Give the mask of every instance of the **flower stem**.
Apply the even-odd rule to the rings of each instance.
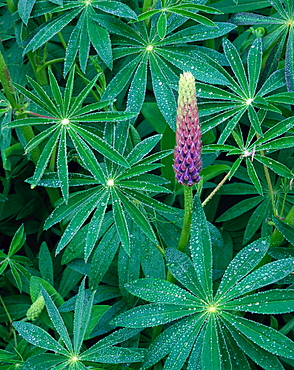
[[[193,197],[192,187],[190,187],[184,186],[184,217],[182,229],[180,238],[178,246],[178,250],[182,252],[185,252],[188,242],[190,234],[191,225],[192,219]]]
[[[188,187],[184,185],[184,217],[182,229],[177,249],[182,252],[185,252],[187,244],[189,239],[192,219],[193,199],[193,194],[192,187]],[[170,282],[175,282],[175,279],[170,272],[171,271],[168,271],[167,278],[166,280]]]

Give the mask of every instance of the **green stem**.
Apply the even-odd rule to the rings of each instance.
[[[193,195],[192,188],[190,187],[184,186],[184,217],[182,229],[177,249],[182,252],[186,252],[186,246],[187,246],[190,234],[191,225],[192,219],[193,199]],[[168,271],[167,278],[166,280],[170,282],[175,282],[175,279],[170,272],[171,271]]]
[[[10,104],[13,109],[17,109],[18,107],[15,97],[15,91],[13,86],[11,82],[11,79],[10,74],[3,56],[1,52],[0,53],[0,81],[2,85],[4,92],[5,95]]]
[[[180,238],[178,246],[178,250],[182,252],[185,252],[188,242],[190,234],[191,225],[192,219],[193,199],[193,195],[192,188],[190,187],[184,186],[184,217],[182,229]]]
[[[61,33],[62,32],[58,32],[58,36],[61,42],[64,49],[66,50],[67,46],[67,45]]]
[[[6,306],[0,294],[0,303],[1,303],[6,314],[8,318],[10,325],[12,326],[12,321],[13,323],[12,317],[10,315],[9,311],[8,311]],[[17,339],[15,329],[12,327],[12,329],[11,329],[13,334],[15,349],[17,346]]]
[[[215,194],[225,182],[229,177],[230,175],[230,170],[223,179],[209,195],[203,202],[202,205],[203,208],[208,202]]]
[[[56,59],[50,60],[46,62],[39,67],[39,71],[43,70],[44,69],[52,64],[58,63],[60,62],[64,62],[65,58],[58,58]]]

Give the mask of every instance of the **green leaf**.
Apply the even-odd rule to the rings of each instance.
[[[294,136],[288,136],[280,138],[279,138],[258,146],[258,150],[274,151],[282,149],[289,148],[293,147],[293,144]]]
[[[135,30],[137,29],[130,26],[129,26],[122,21],[113,17],[109,16],[103,14],[103,17],[102,17],[98,15],[93,16],[92,18],[105,28],[109,30],[112,33],[114,33],[120,36],[122,36],[132,40],[136,41],[136,45],[138,44],[143,46],[144,44],[145,46],[145,40],[143,36]]]
[[[46,230],[62,220],[71,216],[81,208],[84,204],[86,200],[96,197],[96,193],[100,189],[96,187],[95,188],[91,188],[83,191],[74,193],[70,196],[68,204],[63,203],[57,206],[47,219],[45,220],[44,229]]]
[[[26,322],[14,322],[13,325],[22,337],[28,342],[38,347],[48,350],[53,351],[66,356],[70,356],[69,355],[68,351],[63,347],[49,334],[45,330],[34,325]]]
[[[261,68],[262,58],[262,43],[260,38],[257,38],[253,43],[250,48],[248,55],[247,61],[248,77],[249,85],[250,97],[252,98],[254,97],[259,78]]]
[[[115,15],[119,17],[131,18],[132,19],[137,19],[137,15],[130,7],[125,4],[118,1],[101,0],[97,3],[93,2],[92,6],[97,8],[105,12]]]
[[[31,188],[33,188],[37,186],[39,181],[44,173],[49,162],[54,149],[57,144],[60,135],[60,131],[56,130],[46,144],[40,156],[36,166],[34,174],[32,180]]]
[[[179,5],[173,5],[169,7],[170,11],[172,9],[190,9],[196,11],[201,11],[206,12],[212,14],[223,14],[222,12],[212,7],[204,5],[190,3],[188,2],[183,2]]]
[[[13,86],[18,90],[25,96],[34,102],[39,106],[52,114],[52,113],[58,117],[60,113],[59,112],[54,105],[46,93],[41,87],[41,86],[29,77],[28,78],[28,79],[30,83],[36,91],[37,93],[40,97],[37,96],[26,89],[20,85],[13,83]],[[49,122],[51,121],[47,118],[26,118],[26,120],[33,120],[40,121]],[[50,118],[54,120],[54,117]]]
[[[52,285],[54,284],[53,268],[53,264],[51,255],[47,245],[46,242],[42,242],[41,247],[40,245],[39,260],[39,268],[41,275],[42,278],[47,281]]]
[[[262,224],[262,223],[266,221],[270,207],[270,199],[266,199],[266,200],[259,204],[252,214],[247,224],[244,235],[243,242],[245,243],[249,241],[254,234],[259,228]]]
[[[110,196],[110,192],[108,191],[103,191],[100,199],[97,203],[95,212],[93,215],[89,224],[87,236],[86,241],[86,245],[84,251],[84,256],[85,262],[87,261],[100,235],[100,232],[102,224],[104,220],[104,217]]]
[[[49,77],[51,91],[56,103],[58,111],[61,112],[65,113],[63,109],[63,100],[61,92],[57,81],[51,70],[52,69],[48,69],[48,73]]]
[[[270,353],[264,349],[254,343],[254,342],[247,338],[239,332],[231,325],[226,321],[226,325],[230,332],[233,338],[231,338],[231,342],[235,344],[235,347],[239,349],[240,352],[244,351],[244,353],[252,359],[252,360],[265,369],[272,369],[273,367],[278,370],[283,370],[284,368],[279,361],[276,356]]]
[[[105,100],[114,99],[124,88],[129,82],[131,80],[132,76],[137,69],[139,64],[140,63],[142,59],[142,55],[139,55],[130,62],[120,70],[110,82],[107,86],[107,87],[102,96],[101,99]]]
[[[278,230],[283,236],[290,244],[294,245],[294,227],[288,224],[284,221],[276,217],[273,217],[272,220]]]
[[[294,31],[293,27],[289,27],[289,31],[288,38],[286,46],[285,63],[285,74],[288,91],[294,91],[294,49],[293,44],[291,41],[294,37]]]
[[[263,196],[258,196],[254,197],[249,198],[251,199],[246,199],[233,206],[228,210],[223,213],[216,221],[217,222],[221,222],[230,220],[239,216],[243,214],[258,205],[263,200]]]
[[[52,125],[54,126],[50,127],[39,134],[29,141],[28,143],[25,147],[25,154],[26,154],[31,151],[36,147],[45,139],[52,134],[53,134],[54,131],[58,130],[58,126],[56,125]]]
[[[128,189],[124,189],[124,193],[128,194],[131,198],[129,199],[132,200],[141,202],[148,207],[149,207],[158,211],[170,213],[175,213],[176,209],[173,208],[148,196],[144,195],[143,193],[139,193]]]
[[[168,83],[168,79],[164,70],[160,66],[158,62],[158,58],[156,55],[150,54],[150,66],[152,78],[152,85],[159,109],[174,132],[176,128],[175,120],[176,116],[176,103],[174,94],[171,88]]]
[[[80,285],[76,301],[74,314],[73,333],[73,344],[75,353],[79,353],[80,350],[83,343],[84,337],[86,333],[87,328],[90,319],[93,302],[95,291],[88,297],[86,297],[85,292],[85,278]]]
[[[245,370],[250,370],[251,368],[244,353],[245,351],[240,348],[237,344],[235,340],[226,328],[222,327],[230,356],[232,361],[233,358],[240,367],[240,369]]]
[[[283,69],[280,69],[280,70],[273,72],[264,83],[258,92],[258,95],[264,96],[264,95],[269,93],[285,85],[285,74]]]
[[[53,36],[59,32],[74,18],[81,12],[81,8],[80,8],[69,11],[67,14],[62,14],[56,18],[54,18],[47,22],[39,29],[37,33],[30,41],[24,51],[27,54],[30,50],[34,51],[50,40]]]
[[[83,141],[81,137],[76,134],[74,130],[68,130],[69,134],[77,152],[84,165],[94,177],[96,180],[105,185],[106,181],[105,176],[101,167],[90,147]]]
[[[147,181],[143,181],[139,179],[138,180],[133,178],[132,180],[128,180],[118,181],[115,182],[117,186],[121,188],[125,188],[137,190],[143,190],[148,192],[165,193],[171,193],[173,192],[164,187]],[[137,176],[140,177],[142,176]]]
[[[125,170],[124,168],[116,177],[116,179],[122,182],[124,182],[122,180],[131,178],[136,177],[139,175],[147,173],[147,172],[158,168],[162,166],[161,164],[155,163],[153,164],[139,164],[135,165],[129,169]],[[149,158],[148,156],[147,160]]]
[[[241,250],[231,262],[227,268],[224,274],[215,296],[215,300],[217,300],[223,295],[230,291],[235,285],[254,269],[263,258],[266,254],[269,247],[269,240],[264,238],[253,242]],[[238,274],[234,273],[238,270]]]
[[[221,361],[220,350],[219,345],[216,324],[216,319],[214,315],[210,315],[208,319],[208,323],[207,323],[205,332],[202,353],[202,365],[204,370],[222,370]]]
[[[145,53],[137,68],[133,77],[133,81],[132,82],[128,93],[127,106],[127,111],[131,111],[139,113],[142,107],[145,97],[146,88],[147,82],[147,77],[148,57]]]
[[[62,318],[56,306],[52,300],[50,296],[44,288],[42,290],[42,294],[44,298],[46,305],[47,310],[52,323],[60,336],[62,341],[70,352],[73,351],[73,348],[69,335]]]
[[[57,157],[57,171],[61,189],[62,194],[66,204],[68,202],[69,192],[68,168],[67,165],[67,157],[66,136],[66,132],[67,128],[63,127],[60,138],[59,143]]]
[[[223,46],[225,54],[230,65],[243,90],[246,95],[246,97],[249,92],[249,88],[244,67],[241,60],[240,56],[237,50],[233,44],[227,39],[223,38]]]
[[[275,103],[288,104],[292,104],[293,102],[294,96],[294,92],[292,91],[289,92],[279,93],[271,95],[265,98],[267,102]]]
[[[27,26],[28,22],[28,21],[31,14],[33,8],[35,4],[36,0],[20,0],[18,3],[18,12],[21,19]]]
[[[164,303],[184,306],[201,307],[202,303],[197,297],[187,292],[174,284],[171,283],[164,280],[151,278],[141,279],[132,281],[131,283],[127,284],[126,288],[134,295],[140,298],[151,302],[158,303]]]
[[[138,17],[138,21],[141,21],[146,19],[150,17],[155,14],[159,13],[160,11],[159,9],[155,9],[153,10],[149,10],[145,12],[140,14]]]
[[[19,273],[17,267],[16,269],[15,263],[11,262],[9,263],[12,275],[14,279],[16,285],[20,292],[22,292],[22,290],[23,284]]]
[[[261,292],[231,301],[226,303],[222,305],[222,309],[228,310],[239,311],[243,311],[255,313],[268,314],[279,314],[286,313],[294,311],[294,291],[291,289],[288,290],[284,289],[275,289]]]
[[[259,162],[267,166],[268,167],[273,171],[279,175],[288,178],[293,178],[293,176],[291,172],[286,166],[279,162],[275,160],[274,159],[259,155],[255,155],[255,157],[254,158]]]
[[[100,201],[101,197],[101,192],[97,192],[97,193],[87,199],[72,218],[70,222],[66,228],[57,246],[56,251],[56,255],[69,243],[93,211],[97,206]]]
[[[182,44],[185,42],[203,41],[204,40],[216,38],[224,35],[228,33],[233,30],[236,26],[230,23],[215,22],[216,27],[207,26],[203,25],[197,25],[190,27],[184,29],[172,34],[164,39],[163,41],[158,42],[158,46],[159,45]]]
[[[22,365],[21,368],[25,370],[47,370],[59,365],[60,364],[65,362],[65,357],[57,354],[55,353],[43,353],[31,357],[26,360]]]
[[[294,355],[294,342],[282,334],[275,330],[262,324],[240,317],[226,313],[222,315],[236,328],[236,329],[247,337],[259,346],[272,353],[284,357],[293,359]]]
[[[132,151],[128,154],[127,158],[126,158],[128,162],[132,165],[138,162],[146,155],[152,150],[159,141],[161,139],[162,135],[154,135],[144,140],[136,145]]]
[[[95,353],[88,356],[83,357],[84,360],[93,361],[106,364],[109,363],[113,364],[117,363],[118,364],[134,362],[140,362],[142,361],[145,350],[140,348],[135,350],[135,349],[120,347],[110,347],[106,348],[98,349]]]
[[[70,70],[75,60],[77,54],[79,50],[79,46],[81,35],[81,30],[86,28],[85,19],[85,12],[83,12],[79,18],[79,19],[73,31],[72,32],[68,41],[66,50],[63,71],[63,75],[66,76]]]
[[[101,280],[107,271],[118,249],[120,242],[120,238],[117,232],[115,225],[113,225],[104,235],[102,239],[95,250],[93,257],[91,261],[90,272],[89,279],[90,277],[90,285],[91,289],[96,289]]]
[[[96,51],[100,57],[110,70],[111,69],[113,65],[112,60],[112,51],[110,38],[108,32],[103,28],[98,25],[92,18],[88,17],[87,18],[87,23],[88,33],[90,40]]]
[[[89,57],[90,48],[91,46],[89,37],[88,32],[88,28],[86,22],[86,16],[85,19],[81,27],[79,45],[79,60],[82,72],[86,73],[86,69]]]
[[[159,17],[157,23],[157,30],[158,34],[161,39],[165,39],[164,38],[166,34],[167,26],[167,17],[165,12],[162,12]]]
[[[174,277],[182,284],[194,294],[199,297],[203,300],[206,298],[205,293],[199,283],[195,269],[192,263],[190,258],[183,253],[173,248],[168,248],[166,251],[167,266]]]
[[[72,125],[73,129],[93,148],[112,161],[121,165],[125,167],[129,167],[129,165],[128,161],[105,141],[98,136],[76,125]]]
[[[191,326],[186,329],[185,334],[178,338],[178,339],[174,344],[167,359],[166,359],[164,367],[168,370],[182,369],[185,362],[190,352],[199,333],[201,322],[201,320],[194,320]]]
[[[241,296],[249,292],[263,287],[276,282],[288,275],[293,271],[294,258],[287,258],[281,260],[275,261],[262,266],[248,275],[236,285],[227,293],[225,298],[226,300]]]
[[[160,304],[152,303],[147,305],[137,307],[130,310],[117,316],[112,322],[114,324],[131,328],[138,328],[151,327],[167,323],[185,316],[191,315],[201,311],[197,309],[189,307],[189,308],[182,306],[183,307],[170,304]]]
[[[201,285],[206,293],[208,299],[212,299],[212,277],[211,273],[212,269],[212,254],[210,234],[205,216],[199,197],[195,194],[193,208],[191,231],[190,236],[190,245],[189,245],[194,266],[196,272]]]
[[[121,191],[117,190],[117,194],[125,209],[128,213],[130,218],[136,223],[149,239],[155,244],[159,243],[158,242],[154,232],[148,220],[140,209],[124,195]]]
[[[197,316],[187,317],[166,328],[151,344],[145,357],[145,361],[142,367],[143,369],[147,369],[159,361],[167,355],[178,342],[182,338],[184,337],[186,332],[192,327],[195,327],[196,331],[196,324],[199,327],[203,322],[200,314]],[[198,322],[196,321],[198,317]]]
[[[260,195],[263,195],[263,192],[262,187],[256,172],[254,166],[251,161],[247,158],[246,159],[246,164],[248,175],[250,178],[253,184]]]
[[[14,235],[12,241],[11,241],[7,256],[10,257],[11,257],[21,249],[24,244],[26,239],[26,235],[24,232],[24,225],[22,224],[17,230]]]
[[[73,89],[74,83],[75,69],[75,65],[71,70],[68,77],[64,91],[64,108],[63,113],[64,115],[68,115],[72,98]]]
[[[121,202],[116,190],[112,188],[111,195],[112,199],[113,213],[115,221],[116,228],[118,233],[121,240],[122,245],[128,255],[130,254],[130,234],[124,211],[122,205],[121,207]]]
[[[173,8],[172,12],[176,14],[178,14],[184,17],[186,17],[194,20],[198,22],[203,25],[208,26],[208,27],[211,26],[217,27],[215,23],[208,18],[204,16],[197,14],[194,13],[190,11],[179,9],[177,9]]]

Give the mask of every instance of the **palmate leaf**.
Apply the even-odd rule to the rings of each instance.
[[[139,112],[142,107],[146,82],[147,70],[149,64],[151,71],[151,77],[154,93],[160,110],[171,127],[175,130],[175,125],[176,103],[173,88],[177,88],[177,82],[178,78],[171,64],[175,66],[177,71],[189,70],[205,82],[212,82],[213,75],[220,75],[214,66],[201,60],[203,55],[197,57],[189,55],[186,59],[185,66],[182,64],[183,56],[180,50],[184,48],[185,43],[208,39],[221,36],[229,32],[232,28],[231,24],[217,23],[217,27],[213,27],[198,25],[188,28],[183,31],[174,32],[171,36],[168,26],[166,37],[162,39],[163,33],[159,35],[157,31],[152,29],[148,31],[144,23],[127,25],[120,20],[111,18],[110,16],[102,16],[96,15],[92,17],[98,24],[105,28],[110,32],[118,36],[114,39],[117,46],[114,50],[115,59],[126,57],[132,54],[132,59],[121,69],[117,73],[109,83],[103,95],[103,99],[113,99],[130,84],[130,88],[127,103],[128,110]],[[199,63],[205,64],[205,74],[199,66]],[[175,51],[174,45],[179,44],[179,52]],[[218,81],[216,77],[213,81]],[[224,84],[226,80],[222,78]]]
[[[71,341],[65,325],[55,304],[50,296],[45,289],[42,290],[51,322],[59,335],[61,340],[66,346],[68,350],[64,347],[43,329],[29,323],[19,321],[13,324],[16,329],[20,334],[24,338],[30,343],[38,347],[55,352],[54,355],[50,354],[44,354],[31,357],[25,362],[23,367],[27,369],[48,369],[48,367],[62,363],[59,368],[68,368],[68,365],[73,362],[72,359],[78,357],[78,361],[79,369],[88,369],[82,362],[87,361],[103,363],[141,362],[145,351],[144,349],[132,349],[113,346],[132,337],[140,332],[136,330],[124,329],[112,333],[109,337],[105,337],[89,348],[81,351],[86,331],[90,321],[92,308],[95,292],[89,294],[85,294],[85,283],[84,279],[79,288],[75,303],[73,330],[73,338]]]
[[[36,30],[35,34],[28,43],[25,49],[25,53],[39,48],[52,39],[56,34],[64,29],[74,18],[78,17],[78,22],[71,33],[66,51],[64,69],[64,76],[69,72],[75,60],[77,54],[79,52],[81,69],[85,72],[91,44],[94,48],[107,67],[112,68],[112,49],[109,35],[105,28],[99,26],[93,21],[91,17],[96,14],[95,8],[104,12],[127,18],[136,19],[137,15],[128,6],[117,1],[104,1],[96,0],[87,2],[79,1],[66,0],[62,3],[59,3],[53,8],[43,11],[42,14],[53,13],[53,17]],[[18,5],[18,8],[22,21],[27,24],[30,13],[34,4],[32,1],[21,0]],[[55,13],[59,15],[54,18]]]
[[[168,265],[175,276],[189,292],[183,288],[159,279],[141,279],[133,281],[126,286],[131,293],[153,303],[139,306],[119,315],[113,320],[113,324],[134,328],[140,328],[164,324],[176,320],[175,324],[170,324],[156,339],[151,345],[147,353],[143,369],[148,368],[167,356],[163,369],[181,370],[189,355],[188,365],[189,369],[231,369],[250,369],[244,353],[262,367],[269,368],[269,364],[277,365],[277,370],[281,367],[276,355],[292,359],[294,342],[277,331],[262,324],[239,317],[239,311],[268,314],[289,312],[293,310],[293,291],[284,289],[257,292],[258,289],[277,281],[283,276],[289,275],[293,269],[294,259],[290,258],[273,262],[256,269],[256,268],[267,252],[269,245],[269,239],[260,239],[252,243],[238,253],[227,268],[214,297],[211,288],[212,257],[210,237],[207,231],[208,227],[199,201],[196,197],[194,205],[194,220],[190,243],[192,261],[179,251],[167,250]],[[211,269],[208,273],[204,269]]]
[[[59,88],[58,83],[52,72],[49,71],[49,76],[52,99],[38,83],[30,79],[30,83],[34,88],[37,94],[34,94],[19,85],[15,85],[17,89],[45,111],[48,112],[48,116],[20,119],[9,123],[4,127],[11,128],[39,125],[50,125],[49,129],[42,131],[37,135],[26,145],[26,152],[33,150],[38,145],[47,141],[36,165],[35,172],[31,181],[31,187],[37,186],[43,175],[51,158],[57,151],[57,159],[56,164],[59,181],[63,197],[67,203],[69,195],[69,186],[67,162],[67,140],[71,140],[78,154],[79,158],[87,169],[102,183],[105,181],[102,170],[92,148],[111,160],[125,167],[129,167],[127,160],[116,150],[105,141],[91,131],[91,129],[80,123],[99,122],[116,122],[120,120],[126,120],[135,116],[136,114],[129,112],[97,112],[97,110],[106,107],[109,102],[102,102],[90,104],[82,108],[83,101],[94,85],[97,77],[94,78],[81,92],[78,99],[72,96],[73,92],[75,71],[76,70],[72,69],[67,81],[63,96]],[[34,112],[26,112],[29,114],[34,114]],[[52,117],[52,113],[56,116]]]
[[[171,192],[162,186],[155,183],[149,185],[149,181],[157,182],[162,185],[167,182],[154,175],[145,174],[148,170],[158,168],[160,164],[152,163],[162,156],[166,156],[169,152],[161,153],[161,156],[147,155],[158,142],[161,136],[155,135],[138,143],[122,163],[135,162],[129,170],[124,170],[121,164],[112,164],[108,169],[99,163],[90,148],[74,131],[68,130],[72,141],[84,165],[93,176],[69,174],[68,186],[94,185],[84,191],[79,191],[69,195],[68,203],[65,202],[57,206],[45,222],[44,228],[48,229],[58,222],[64,221],[69,222],[57,246],[56,253],[58,253],[67,246],[88,219],[89,224],[84,251],[84,259],[88,260],[100,236],[100,231],[107,208],[112,204],[113,220],[123,247],[128,255],[130,254],[131,233],[129,229],[128,218],[134,221],[139,228],[153,244],[157,244],[157,238],[153,230],[149,215],[146,210],[159,211],[174,213],[175,209],[160,202],[150,196],[144,194],[153,193]],[[55,173],[46,175],[41,185],[56,187],[62,185]],[[99,141],[94,144],[94,134],[86,132],[91,145],[96,146]],[[117,137],[114,130],[110,136],[116,146]],[[111,146],[103,140],[108,150]],[[84,129],[78,128],[80,134]],[[151,164],[140,164],[145,161]],[[99,278],[95,277],[95,282]]]
[[[277,10],[278,14],[274,17],[266,17],[261,15],[249,13],[243,13],[237,14],[230,20],[234,23],[240,25],[265,25],[263,24],[278,25],[264,39],[266,48],[267,60],[266,67],[264,73],[264,79],[265,81],[272,72],[277,68],[278,62],[282,57],[285,49],[285,68],[284,72],[288,91],[293,91],[294,71],[293,67],[294,55],[294,50],[292,41],[294,35],[291,20],[293,19],[294,11],[293,7],[288,6],[288,1],[276,1],[270,1],[272,6]]]

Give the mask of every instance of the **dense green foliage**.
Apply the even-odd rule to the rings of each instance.
[[[98,369],[209,370],[294,369],[294,115],[294,0],[288,0],[102,0],[0,0],[0,131],[1,166],[0,222],[1,236],[0,261],[0,370]],[[195,78],[203,146],[201,180],[190,189],[177,183],[173,168],[179,75],[183,72],[192,72]]]

